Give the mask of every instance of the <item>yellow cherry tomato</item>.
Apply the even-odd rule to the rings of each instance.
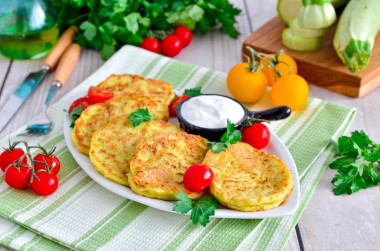
[[[270,99],[273,106],[277,106],[284,105],[289,106],[292,111],[299,110],[306,102],[309,95],[309,88],[307,83],[305,79],[298,75],[291,74],[286,76],[279,78],[274,84],[270,92]]]
[[[266,59],[271,60],[271,58],[273,62],[276,66],[276,69],[284,76],[289,75],[290,71],[290,66],[291,68],[291,74],[297,74],[298,70],[297,65],[295,61],[291,56],[284,54],[280,54],[277,59],[273,60],[273,58],[271,57],[263,57]],[[261,64],[263,65],[263,70],[262,68],[263,73],[267,76],[269,86],[273,86],[273,85],[279,77],[278,76],[275,72],[273,68],[274,67],[268,67],[269,63],[264,60],[261,60]],[[271,56],[275,56],[275,54],[270,54]]]
[[[258,101],[265,93],[268,85],[268,81],[265,75],[262,71],[250,72],[247,68],[249,63],[241,63],[234,66],[229,72],[227,78],[227,85],[228,89],[232,95],[235,99],[241,102],[248,103],[252,103]]]

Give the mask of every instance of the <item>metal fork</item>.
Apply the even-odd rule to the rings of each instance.
[[[47,113],[47,108],[55,94],[65,83],[70,75],[80,55],[81,47],[77,44],[71,44],[65,52],[60,60],[56,70],[53,78],[53,82],[50,88],[46,99],[44,103],[43,113],[39,115],[27,127],[25,132],[18,135],[19,136],[38,136],[43,135],[48,133],[52,130],[53,126],[53,121],[49,117]]]

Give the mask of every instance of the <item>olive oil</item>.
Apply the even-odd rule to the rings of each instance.
[[[59,31],[57,27],[54,26],[42,32],[35,33],[37,32],[28,33],[23,36],[8,36],[0,35],[0,52],[4,57],[12,59],[35,59],[40,58],[46,55],[51,49],[55,43],[57,39]]]
[[[26,1],[22,0],[18,0],[6,1],[0,0],[0,55],[12,59],[36,59],[45,56],[51,49],[55,43],[58,37],[59,31],[56,25],[56,11],[50,6],[50,2],[46,0],[30,0]]]

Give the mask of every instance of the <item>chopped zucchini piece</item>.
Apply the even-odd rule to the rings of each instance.
[[[303,0],[303,6],[300,10],[298,14],[298,18],[300,26],[304,28],[317,29],[326,28],[332,25],[336,20],[336,13],[334,8],[330,0]]]
[[[298,37],[293,34],[291,28],[287,28],[283,30],[282,37],[282,43],[288,48],[292,50],[299,51],[310,51],[319,49],[322,45],[322,38],[320,37],[308,38]]]
[[[299,25],[298,18],[295,18],[290,21],[289,26],[292,31],[292,33],[294,36],[306,38],[322,37],[323,36],[327,33],[328,29],[326,28],[316,29],[304,28]]]

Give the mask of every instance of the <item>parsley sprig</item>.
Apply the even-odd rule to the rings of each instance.
[[[348,194],[359,191],[359,190],[378,185],[380,182],[380,145],[374,142],[362,131],[355,131],[351,133],[351,137],[345,136],[340,137],[337,143],[333,141],[333,143],[337,151],[336,155],[338,158],[330,164],[330,168],[338,170],[338,174],[333,178],[332,183],[334,187],[333,191],[335,195]]]
[[[236,129],[235,130],[235,126],[228,118],[227,123],[227,127],[226,131],[221,138],[221,142],[207,142],[207,145],[212,149],[214,153],[219,153],[222,151],[226,151],[226,147],[230,147],[231,145],[241,141],[242,137],[242,135],[240,131]]]
[[[72,123],[70,125],[71,128],[74,128],[75,124],[75,122],[80,116],[83,111],[82,107],[79,105],[75,107],[70,113],[71,114],[69,114],[72,120]]]
[[[139,125],[139,124],[143,122],[147,122],[153,120],[154,118],[153,116],[149,114],[149,110],[146,108],[142,108],[144,109],[139,109],[135,112],[131,113],[131,114],[129,117],[130,123],[135,127]]]
[[[191,214],[190,219],[192,220],[193,224],[197,224],[199,222],[202,226],[206,226],[209,222],[209,217],[215,214],[215,209],[220,208],[220,205],[216,199],[210,194],[206,194],[197,200],[193,202],[184,192],[180,191],[179,194],[175,195],[175,197],[180,200],[174,203],[173,211],[183,214],[187,214],[191,209]]]
[[[186,95],[191,96],[189,97],[200,95],[202,94],[201,89],[201,87],[194,87],[196,88],[186,89],[185,90],[183,94]]]

